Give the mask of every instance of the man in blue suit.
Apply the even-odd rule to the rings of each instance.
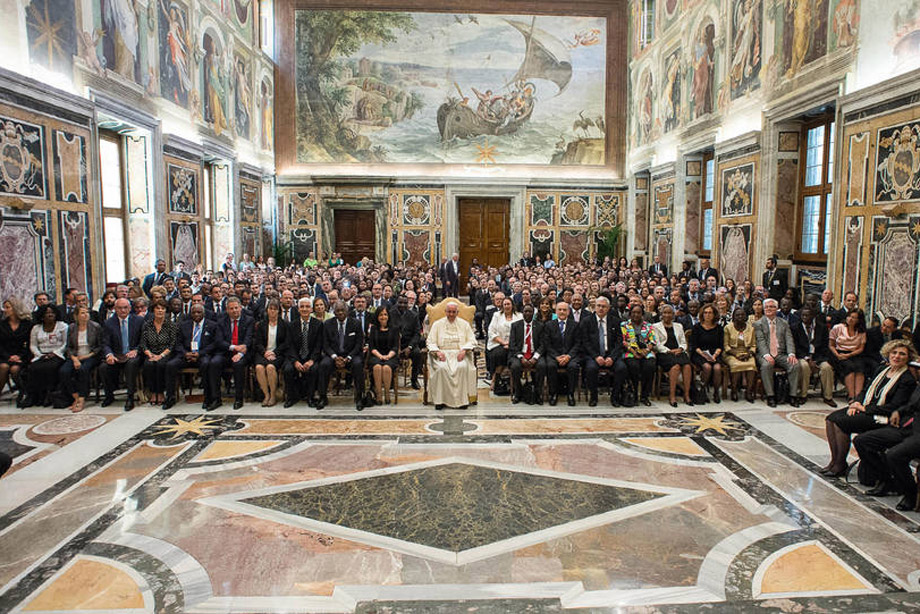
[[[162,259],[158,259],[156,262],[156,270],[150,274],[146,275],[142,283],[142,289],[149,298],[151,290],[154,286],[161,285],[167,275],[166,270],[166,262]]]
[[[180,321],[176,345],[173,354],[166,367],[166,379],[167,397],[162,409],[167,410],[175,404],[175,383],[178,372],[183,368],[198,367],[204,393],[203,410],[212,411],[221,405],[220,376],[225,363],[223,353],[215,350],[222,345],[221,331],[216,322],[205,317],[205,310],[202,304],[193,304],[190,308],[189,317]]]
[[[242,408],[247,367],[251,364],[251,354],[249,350],[252,344],[254,328],[254,319],[243,311],[241,301],[236,296],[231,296],[226,301],[226,313],[218,321],[221,334],[221,342],[218,350],[223,350],[225,359],[232,368],[235,392],[235,398],[233,409],[237,410]]]
[[[126,299],[118,299],[115,303],[115,314],[106,321],[103,327],[103,350],[104,360],[100,366],[100,374],[104,381],[105,396],[101,407],[106,407],[114,403],[114,391],[117,387],[119,373],[123,371],[126,382],[127,398],[124,408],[128,412],[134,408],[137,377],[143,357],[138,351],[144,320],[131,312],[131,303]]]

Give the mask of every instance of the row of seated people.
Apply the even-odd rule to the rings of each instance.
[[[363,410],[365,357],[376,391],[375,400],[388,402],[392,379],[401,359],[411,360],[415,368],[421,363],[419,319],[401,296],[395,308],[387,304],[373,311],[349,314],[346,304],[340,301],[325,321],[312,316],[312,298],[300,298],[295,319],[284,320],[279,300],[268,301],[265,317],[256,322],[234,297],[229,298],[224,314],[209,313],[201,303],[191,305],[188,316],[173,320],[167,314],[165,301],[154,301],[149,319],[135,315],[127,298],[115,301],[114,314],[101,325],[91,319],[88,307],[76,306],[72,325],[59,321],[59,311],[52,305],[41,306],[36,313],[37,325],[27,328],[28,319],[6,318],[4,322],[18,333],[0,357],[0,367],[25,390],[17,404],[24,409],[35,404],[50,404],[60,385],[60,394],[72,399],[71,410],[77,412],[84,408],[97,367],[105,392],[102,407],[111,405],[121,377],[127,389],[126,412],[134,408],[138,375],[142,374],[151,402],[169,410],[175,403],[179,372],[190,368],[199,372],[204,394],[203,409],[211,411],[221,406],[221,380],[227,370],[233,377],[234,409],[242,408],[248,371],[252,367],[266,407],[280,401],[279,378],[284,376],[286,408],[304,399],[319,410],[328,403],[327,392],[330,375],[337,370],[345,371],[354,384],[356,409]]]
[[[863,353],[866,341],[862,312],[854,308],[843,323],[830,331],[839,339],[855,339],[861,335],[861,347],[844,352],[842,342],[834,350],[829,346],[830,333],[811,307],[802,308],[792,321],[778,317],[778,303],[772,299],[764,300],[764,316],[755,320],[742,308],[735,308],[730,322],[723,327],[712,304],[704,305],[695,324],[687,327],[676,319],[674,309],[666,303],[660,308],[660,321],[647,322],[641,301],[629,306],[629,318],[622,321],[610,310],[610,301],[604,295],[596,299],[594,311],[571,312],[567,302],[557,302],[554,314],[537,315],[530,304],[518,315],[510,298],[504,298],[488,327],[488,366],[493,378],[502,366],[511,370],[513,403],[520,402],[521,375],[526,367],[533,371],[536,403],[541,403],[542,382],[547,379],[550,405],[557,404],[560,372],[568,379],[568,405],[575,405],[574,390],[581,371],[591,407],[597,405],[599,372],[605,368],[613,374],[608,380],[612,406],[620,407],[628,393],[633,394],[647,406],[657,367],[668,376],[670,405],[677,407],[677,390],[680,383],[684,402],[690,405],[695,372],[705,388],[711,384],[713,400],[719,404],[724,370],[730,379],[732,400],[737,400],[743,382],[747,401],[754,402],[756,376],[759,372],[768,405],[775,407],[774,375],[778,369],[788,377],[790,405],[798,406],[806,400],[812,374],[818,374],[825,404],[837,408],[833,398],[836,378],[845,382],[850,401],[862,387],[866,372],[872,372],[881,362],[881,357]]]

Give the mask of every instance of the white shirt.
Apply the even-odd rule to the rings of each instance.
[[[523,318],[521,314],[515,313],[509,321],[502,312],[496,312],[493,316],[488,329],[488,335],[487,350],[490,350],[500,345],[500,343],[495,341],[496,337],[501,339],[502,342],[508,342],[510,338],[511,327],[512,323]]]
[[[277,332],[278,328],[277,324],[273,325],[269,323],[267,337],[267,342],[266,351],[274,352],[277,346]]]

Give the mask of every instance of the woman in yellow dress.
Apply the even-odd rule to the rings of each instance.
[[[724,329],[724,349],[723,358],[730,372],[731,384],[731,399],[737,402],[739,382],[743,373],[745,381],[745,398],[750,402],[754,402],[754,383],[756,372],[755,356],[756,352],[756,340],[753,326],[748,320],[747,314],[743,308],[737,307],[732,314],[732,321]]]

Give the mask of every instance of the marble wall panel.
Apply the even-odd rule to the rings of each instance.
[[[404,194],[402,198],[401,214],[402,224],[409,226],[421,226],[426,225],[432,220],[432,215],[431,196],[424,194]]]
[[[151,221],[146,217],[142,217],[134,218],[133,216],[128,225],[128,230],[130,250],[130,270],[133,275],[140,275],[145,274],[151,270],[154,263],[154,257],[151,247],[150,235],[151,225]]]
[[[87,159],[86,142],[83,136],[59,130],[53,130],[54,177],[56,192],[58,200],[75,203],[86,203],[89,196],[87,186]]]
[[[260,242],[258,241],[259,231],[258,227],[252,226],[243,226],[241,229],[241,241],[242,251],[244,254],[248,254],[254,259],[261,255],[261,251]]]
[[[646,251],[648,244],[648,223],[649,217],[648,213],[649,201],[649,195],[645,192],[640,192],[636,194],[635,226],[634,249],[638,251]]]
[[[784,258],[792,257],[795,249],[796,208],[798,179],[798,161],[794,159],[784,159],[777,162],[776,208],[773,252]]]
[[[686,184],[685,190],[687,203],[686,210],[686,233],[685,238],[684,251],[689,254],[696,254],[700,249],[700,231],[701,219],[700,221],[701,207],[702,187],[700,181],[691,181]]]
[[[920,200],[920,141],[920,123],[910,123],[878,130],[877,138],[875,196],[875,203]]]
[[[737,166],[721,169],[721,217],[739,217],[751,215],[754,211],[755,185],[755,174],[756,170],[755,163],[751,162]]]
[[[62,287],[73,287],[88,293],[91,299],[93,293],[92,278],[91,245],[89,223],[89,218],[86,212],[76,211],[59,211],[59,241],[62,283]]]
[[[30,304],[34,293],[42,289],[55,297],[54,256],[52,250],[52,242],[49,235],[51,215],[46,211],[33,211],[25,213],[0,207],[0,253],[4,254],[4,264],[0,269],[0,297],[17,297]]]
[[[7,117],[0,117],[0,183],[0,194],[47,199],[47,166],[45,160],[45,130],[43,126]]]
[[[554,212],[556,208],[556,198],[554,194],[545,194],[535,193],[530,195],[530,225],[535,226],[543,224],[552,226],[554,223]]]
[[[866,192],[868,177],[869,152],[870,146],[869,131],[850,135],[847,168],[846,206],[862,206],[866,204]]]
[[[559,263],[572,264],[585,262],[589,258],[588,245],[588,234],[583,231],[561,231],[560,238]]]
[[[654,191],[654,225],[664,225],[669,224],[673,221],[674,199],[674,185],[672,181],[663,185],[656,185]]]
[[[170,231],[171,251],[174,263],[179,261],[183,261],[187,270],[191,270],[198,266],[200,259],[200,244],[199,225],[197,222],[177,221],[170,221]]]
[[[859,294],[863,253],[864,221],[863,216],[853,216],[845,218],[845,237],[843,263],[843,277],[842,294],[851,291]]]
[[[673,231],[669,228],[665,228],[663,229],[655,229],[654,234],[654,255],[657,255],[661,260],[661,262],[666,263],[670,262]]]
[[[430,231],[426,230],[403,230],[401,259],[409,264],[420,263],[431,263],[431,258]]]
[[[292,243],[294,260],[296,262],[303,262],[311,251],[317,253],[317,234],[316,229],[299,227],[291,229],[290,235]]]
[[[317,224],[317,202],[318,198],[316,192],[297,192],[288,195],[287,212],[287,221],[289,225],[294,226],[302,225],[313,226]]]
[[[127,197],[129,213],[147,213],[149,209],[149,199],[148,195],[149,177],[148,143],[145,135],[127,135],[125,138]]]
[[[261,202],[261,195],[260,186],[257,182],[241,181],[240,186],[241,212],[241,221],[244,223],[259,223],[259,217]]]
[[[529,252],[534,256],[540,256],[543,260],[548,255],[553,254],[554,246],[555,231],[547,228],[540,228],[529,231]]]
[[[595,225],[600,226],[614,226],[620,223],[620,195],[616,194],[598,194],[594,196]]]
[[[873,221],[876,230],[873,234],[877,237],[884,231],[884,236],[877,243],[875,247],[874,271],[870,271],[870,278],[874,276],[874,291],[871,298],[871,312],[881,317],[894,316],[901,322],[911,316],[917,289],[916,271],[918,270],[918,256],[917,243],[906,224],[894,224],[876,217]]]
[[[580,227],[589,225],[590,215],[590,197],[587,195],[577,195],[565,194],[560,196],[560,225],[565,226],[576,226]]]
[[[198,215],[199,189],[200,180],[198,169],[183,165],[171,163],[166,163],[168,211],[172,214],[187,215]]]
[[[752,224],[739,224],[737,225],[724,225],[719,228],[719,250],[720,258],[719,262],[722,274],[725,279],[732,278],[737,283],[750,277],[750,250],[752,235]]]

